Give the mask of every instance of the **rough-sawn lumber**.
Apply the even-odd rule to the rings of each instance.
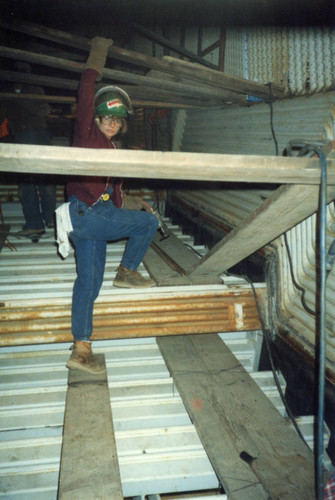
[[[90,500],[94,499],[105,500],[123,500],[122,490],[116,448],[106,371],[103,375],[96,376],[76,370],[70,370],[69,374],[65,413],[61,462],[59,483],[58,500]],[[101,363],[105,364],[104,354],[96,356]]]
[[[288,489],[291,485],[292,499],[310,500],[314,498],[314,477],[306,477],[313,472],[313,454],[286,419],[282,416],[253,380],[236,358],[217,335],[192,335],[194,336],[162,337],[156,340],[188,412],[194,424],[211,463],[230,500],[269,500],[269,485],[266,479],[260,479],[240,457],[241,452],[245,452],[257,458],[301,455],[308,465],[305,471],[301,471],[299,461],[290,461],[288,468],[277,469],[277,486],[284,481]],[[272,461],[264,461],[262,468],[262,478],[271,477]],[[300,486],[296,481],[304,473],[306,481]]]
[[[320,184],[320,163],[318,159],[253,155],[222,154],[121,150],[102,150],[83,148],[12,144],[0,144],[0,171],[9,172],[40,173],[66,175],[96,175],[129,178],[172,179],[238,182],[257,183]],[[335,159],[327,158],[328,184],[335,185]]]

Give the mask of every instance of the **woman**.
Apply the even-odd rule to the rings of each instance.
[[[158,228],[158,220],[154,215],[138,210],[129,210],[122,208],[123,197],[120,180],[95,176],[74,178],[67,185],[67,194],[73,231],[69,235],[75,247],[78,275],[74,285],[72,305],[72,331],[74,339],[71,356],[67,364],[68,369],[80,369],[95,374],[100,373],[105,369],[98,365],[91,349],[92,322],[94,302],[98,295],[102,284],[105,265],[107,241],[113,241],[125,238],[128,239],[122,260],[113,283],[116,287],[139,288],[155,286],[155,282],[149,278],[143,277],[137,270]],[[108,49],[113,41],[97,37],[92,40],[90,54],[82,74],[79,91],[73,146],[80,147],[116,149],[115,136],[124,134],[127,129],[127,117],[133,113],[129,97],[121,88],[110,86],[100,89],[94,96],[94,85],[98,75],[102,74]]]

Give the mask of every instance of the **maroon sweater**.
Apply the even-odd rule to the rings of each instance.
[[[80,83],[78,95],[78,102],[74,132],[73,147],[95,148],[100,149],[102,148],[116,149],[116,144],[110,140],[101,132],[94,119],[94,97],[95,93],[94,86],[98,73],[92,69],[87,69],[83,71]],[[112,202],[116,207],[122,207],[122,180],[113,178],[108,180],[106,177],[90,176],[79,176],[71,179],[67,184],[66,188],[67,198],[74,195],[79,199],[85,202],[90,206],[98,200],[103,192],[113,184]]]

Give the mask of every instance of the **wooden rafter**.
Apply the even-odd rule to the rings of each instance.
[[[198,64],[182,62],[180,59],[170,58],[157,58],[119,47],[113,45],[109,50],[108,55],[116,60],[128,63],[140,68],[152,69],[187,79],[203,83],[215,89],[228,90],[237,94],[248,94],[263,98],[269,97],[270,93],[269,88],[263,84],[244,79],[226,75],[220,71],[201,66]],[[90,39],[31,23],[14,20],[8,22],[1,20],[0,26],[36,37],[88,51],[90,47]],[[272,85],[271,93],[275,97],[283,97],[285,90],[282,86],[276,85]]]

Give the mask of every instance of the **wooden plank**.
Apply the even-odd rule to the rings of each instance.
[[[231,76],[216,70],[211,70],[192,63],[183,64],[182,61],[174,58],[157,58],[119,47],[113,45],[109,50],[108,55],[118,60],[131,64],[142,67],[161,71],[178,76],[181,76],[213,85],[235,92],[249,94],[260,97],[269,97],[269,88],[263,84]],[[0,26],[44,39],[89,51],[90,47],[90,39],[76,35],[71,34],[32,23],[11,19],[9,23],[4,20],[0,20]],[[284,97],[284,87],[276,85],[272,85],[272,94],[276,97]]]
[[[158,286],[167,286],[172,285],[174,286],[204,284],[217,284],[222,283],[222,279],[218,277],[216,272],[209,273],[199,276],[186,276],[193,267],[200,260],[193,251],[189,249],[186,245],[166,227],[166,231],[168,238],[162,239],[161,233],[157,232],[151,244],[150,250],[145,257],[143,261],[149,273],[156,282]]]
[[[150,275],[155,281],[158,286],[175,286],[177,282],[179,285],[191,285],[192,283],[191,279],[186,276],[181,275],[176,269],[174,269],[165,261],[162,258],[154,249],[150,247],[147,251],[145,256],[143,262],[147,270]]]
[[[311,464],[313,463],[313,454],[284,417],[283,418],[224,343],[217,335],[191,335],[170,338],[162,337],[157,339],[159,347],[189,414],[195,426],[212,465],[230,500],[268,500],[269,496],[261,481],[240,457],[240,453],[244,451],[257,458],[268,456],[277,457],[299,454]],[[281,481],[289,482],[288,488],[295,485],[298,463],[290,463],[290,470],[282,469],[277,471]],[[313,491],[308,490],[306,495],[298,498],[313,499]],[[265,462],[263,470],[264,475],[267,466]],[[310,473],[310,469],[306,469],[306,474]]]
[[[129,83],[137,85],[144,85],[151,88],[161,88],[178,94],[191,96],[201,98],[217,99],[217,104],[223,103],[226,99],[224,90],[217,87],[201,87],[189,85],[172,81],[168,79],[159,79],[132,72],[128,72],[106,68],[105,66],[102,73],[103,77],[111,80]],[[47,55],[41,54],[19,49],[11,48],[4,46],[0,46],[0,56],[12,59],[26,61],[30,63],[34,63],[75,72],[81,73],[85,67],[85,63],[75,62],[77,61],[67,60]]]
[[[123,499],[122,491],[113,426],[107,377],[106,373],[96,376],[76,370],[69,370],[63,437],[58,496],[58,500],[111,499],[119,500]],[[105,365],[104,355],[98,355],[99,361]]]
[[[301,455],[295,454],[294,455],[284,456],[265,455],[261,458],[252,459],[250,464],[253,471],[257,476],[270,494],[271,498],[285,500],[315,498],[314,493],[315,484],[314,483],[314,464]],[[291,481],[290,471],[293,467],[295,471],[295,480],[293,485]],[[278,470],[282,473],[278,476]]]
[[[250,155],[167,152],[132,150],[102,150],[83,148],[12,144],[0,144],[0,171],[9,172],[42,173],[65,175],[92,175],[92,166],[96,175],[137,178],[198,180],[240,182],[242,178],[247,183],[259,183],[320,184],[320,161],[315,158],[305,158]],[[335,159],[327,158],[328,185],[335,185]]]
[[[67,104],[75,104],[77,101],[75,97],[67,96],[53,96],[49,95],[27,94],[29,93],[20,94],[0,92],[0,100],[13,100],[22,101],[27,100],[43,102],[49,102]]]
[[[317,210],[319,201],[319,187],[313,186],[294,185],[296,186],[282,186],[278,189],[238,227],[233,230],[210,250],[194,268],[190,275],[206,274],[216,269],[218,275],[230,268],[270,242],[312,214]],[[335,188],[328,188],[328,201],[335,199]]]

